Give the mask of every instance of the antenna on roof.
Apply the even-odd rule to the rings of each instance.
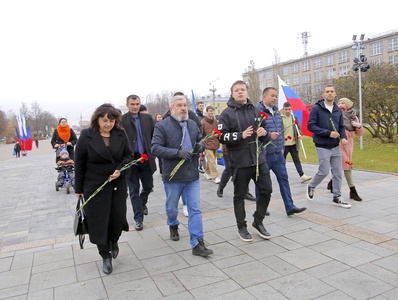
[[[302,42],[304,50],[304,57],[308,56],[308,51],[307,46],[308,42],[308,38],[311,37],[310,32],[301,32],[303,33],[298,33],[298,39],[302,38]]]

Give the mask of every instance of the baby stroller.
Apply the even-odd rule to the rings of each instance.
[[[70,194],[70,188],[73,187],[73,175],[74,165],[72,164],[66,164],[64,165],[58,166],[55,168],[58,172],[58,177],[56,182],[55,183],[55,188],[57,192],[61,188],[65,188],[67,194]]]
[[[74,161],[69,158],[69,154],[67,150],[65,149],[60,152],[60,159],[57,163],[57,166],[54,168],[58,171],[58,175],[57,180],[55,183],[55,187],[56,191],[59,191],[59,188],[65,188],[67,194],[70,194],[70,188],[73,187],[74,172]]]

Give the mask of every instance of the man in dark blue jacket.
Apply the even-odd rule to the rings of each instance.
[[[316,152],[318,157],[319,165],[318,171],[307,186],[307,196],[308,200],[313,200],[315,189],[331,171],[332,175],[333,189],[333,205],[339,206],[345,208],[351,208],[350,204],[345,202],[341,196],[342,172],[342,157],[339,145],[340,141],[344,146],[347,142],[342,112],[334,101],[337,95],[333,85],[328,85],[324,87],[323,95],[323,99],[318,101],[311,109],[307,127],[312,133],[314,143],[316,147]]]
[[[266,121],[272,142],[267,145],[265,149],[266,153],[266,161],[269,169],[273,171],[276,176],[278,182],[281,195],[284,202],[286,213],[289,216],[305,211],[306,207],[296,207],[292,198],[286,165],[286,161],[283,154],[284,146],[284,137],[283,135],[284,131],[282,118],[276,106],[276,102],[278,98],[278,94],[276,88],[272,87],[268,87],[263,90],[263,101],[258,103],[257,107],[268,115],[268,119]]]
[[[155,129],[152,141],[151,149],[153,154],[162,160],[162,178],[166,195],[166,205],[167,223],[169,226],[171,240],[175,241],[179,240],[178,226],[180,223],[177,218],[178,214],[178,200],[184,193],[189,214],[188,219],[188,228],[190,235],[190,243],[192,247],[192,254],[203,257],[214,253],[204,245],[204,239],[202,217],[200,209],[200,185],[198,165],[198,154],[204,150],[204,142],[201,141],[201,133],[199,128],[195,122],[188,118],[188,109],[186,99],[184,95],[175,95],[169,102],[171,115],[155,125]],[[175,168],[182,160],[183,162],[175,172]]]

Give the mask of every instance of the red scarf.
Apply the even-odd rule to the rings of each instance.
[[[58,134],[62,141],[66,142],[65,143],[69,142],[70,136],[70,129],[69,125],[63,126],[58,125],[57,130]]]

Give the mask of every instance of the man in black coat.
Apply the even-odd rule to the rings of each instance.
[[[153,174],[156,170],[155,158],[151,152],[151,141],[153,134],[155,124],[151,115],[139,112],[141,103],[140,102],[140,98],[136,95],[127,96],[126,105],[129,110],[127,113],[122,116],[122,125],[126,132],[130,142],[131,147],[134,153],[134,159],[139,159],[143,153],[147,154],[149,159],[143,163],[140,163],[132,166],[127,182],[129,188],[129,192],[134,214],[134,219],[136,223],[135,228],[138,232],[143,229],[143,223],[144,215],[148,215],[148,210],[147,205],[148,197],[154,187],[153,182]],[[142,190],[140,194],[140,180],[142,184]]]

